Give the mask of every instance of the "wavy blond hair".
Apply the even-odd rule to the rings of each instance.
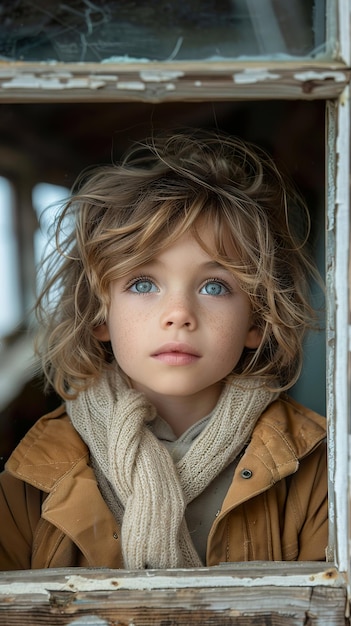
[[[97,379],[113,359],[111,347],[95,338],[94,328],[105,322],[110,302],[110,284],[152,258],[186,232],[191,231],[207,252],[234,275],[251,302],[254,324],[261,330],[262,340],[257,350],[245,350],[232,376],[260,376],[266,385],[278,385],[280,389],[288,389],[297,379],[301,370],[303,336],[315,319],[309,298],[310,279],[317,275],[306,249],[309,227],[308,211],[298,194],[283,178],[273,161],[260,149],[233,137],[210,131],[195,131],[190,134],[183,132],[151,139],[134,145],[119,164],[99,167],[81,174],[69,199],[63,208],[56,226],[55,249],[45,263],[46,270],[45,285],[36,303],[39,326],[37,349],[47,380],[63,398],[74,395]],[[214,232],[215,250],[207,250],[198,233],[199,220]]]

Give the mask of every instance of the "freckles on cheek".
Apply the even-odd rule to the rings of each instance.
[[[117,345],[124,345],[132,339],[133,335],[133,326],[130,321],[131,320],[125,319],[121,319],[118,325],[116,324],[115,332],[115,336]]]
[[[134,313],[127,306],[124,312],[117,311],[115,315],[111,316],[110,325],[110,331],[113,349],[116,359],[129,357],[133,354],[134,348],[138,343],[138,338],[140,335],[140,329],[144,328],[139,316]]]
[[[228,317],[217,317],[216,330],[218,345],[229,358],[238,358],[241,354],[244,348],[247,331],[246,322],[236,319],[235,315]]]
[[[215,315],[211,316],[208,322],[213,334],[217,336],[221,341],[222,337],[224,341],[228,341],[232,336],[235,332],[235,321],[233,317],[228,318],[228,316],[218,313]]]

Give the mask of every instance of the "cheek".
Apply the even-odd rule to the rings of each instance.
[[[137,349],[141,347],[146,334],[145,327],[145,315],[135,310],[135,307],[123,307],[123,311],[120,307],[112,307],[108,319],[108,325],[113,351],[116,359],[122,366],[122,362],[131,361],[136,353]]]
[[[117,309],[112,308],[108,318],[108,325],[113,351],[117,360],[118,360],[119,353],[125,352],[127,346],[133,338],[132,335],[132,329],[127,315],[123,314]]]
[[[245,346],[247,335],[249,328],[249,312],[244,306],[241,310],[233,312],[232,310],[222,315],[218,315],[212,323],[213,336],[218,347],[218,353],[221,353],[224,360],[237,362],[241,355]]]

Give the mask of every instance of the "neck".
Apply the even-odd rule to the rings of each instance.
[[[191,396],[165,396],[161,394],[154,393],[138,387],[138,390],[143,392],[155,407],[159,416],[168,423],[174,433],[177,437],[181,436],[187,429],[207,415],[213,410],[216,405],[222,390],[222,384],[219,383],[215,386],[201,392],[201,394],[195,394]]]

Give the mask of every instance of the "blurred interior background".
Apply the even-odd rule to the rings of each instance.
[[[82,169],[93,164],[116,162],[130,143],[160,129],[185,127],[216,127],[254,142],[267,149],[293,179],[307,200],[312,216],[311,243],[321,271],[324,266],[324,178],[324,103],[320,101],[268,101],[264,102],[214,102],[151,104],[138,103],[0,104],[0,410],[0,464],[3,464],[16,444],[36,419],[59,404],[61,400],[53,394],[44,395],[42,380],[32,373],[33,343],[30,309],[33,305],[38,281],[37,265],[48,238],[48,230],[54,219],[54,208],[44,212],[47,206],[67,195],[76,177]],[[325,371],[324,336],[322,332],[310,336],[306,343],[304,372],[293,393],[299,400],[321,413],[325,413]]]

